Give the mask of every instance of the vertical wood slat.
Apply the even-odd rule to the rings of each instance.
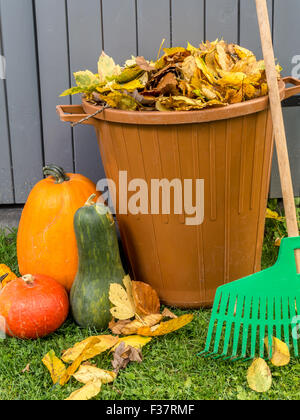
[[[39,102],[37,68],[35,44],[34,22],[32,0],[24,0],[20,2],[16,0],[1,0],[1,10],[4,52],[7,62],[7,77],[6,81],[9,124],[13,166],[14,170],[15,203],[22,203],[26,201],[28,195],[34,184],[41,178],[42,156],[40,136],[41,132]]]
[[[204,0],[172,0],[172,38],[173,46],[186,46],[188,40],[193,45],[198,46],[205,36],[204,31]]]
[[[9,131],[7,116],[6,89],[5,74],[0,77],[0,148],[0,204],[10,204],[14,203],[14,195],[12,178],[11,167],[11,161]],[[1,8],[0,10],[0,59],[4,58],[4,54],[2,42]],[[5,72],[5,68],[1,68],[2,71]],[[4,61],[0,63],[4,66]]]
[[[144,56],[148,59],[156,60],[159,49],[162,39],[166,39],[164,47],[168,47],[171,46],[171,39],[170,35],[171,31],[170,22],[170,0],[150,0],[138,0],[137,5],[138,29],[138,54]]]
[[[97,73],[97,62],[102,50],[102,44],[101,9],[99,0],[88,0],[88,4],[80,0],[68,0],[68,20],[69,38],[70,68],[72,85],[76,85],[73,75],[74,72],[87,69]],[[95,182],[104,177],[104,171],[100,155],[94,128],[90,126],[76,126],[73,131],[74,141],[75,171],[86,176]],[[77,104],[81,104],[81,99],[79,95],[72,96],[72,103]]]
[[[211,41],[217,38],[222,39],[229,42],[238,42],[238,0],[206,0],[206,39]]]
[[[257,17],[255,1],[244,0],[240,0],[240,44],[244,47],[249,49],[254,52],[258,59],[262,58],[263,54],[262,53],[261,43]],[[267,0],[268,4],[270,22],[272,27],[273,1],[271,0]]]
[[[283,76],[291,75],[300,78],[300,67],[297,73],[297,60],[294,58],[298,56],[300,64],[299,35],[300,2],[297,0],[291,0],[283,2],[278,0],[274,0],[274,43],[275,55],[283,68]],[[287,138],[295,195],[300,197],[300,167],[299,163],[300,159],[300,107],[284,108],[284,117],[287,134]],[[271,197],[282,197],[277,160],[274,155],[273,166],[273,171],[271,181]]]
[[[59,95],[66,89],[70,87],[69,66],[69,54],[67,24],[66,7],[65,0],[38,0],[35,2],[36,10],[39,68],[40,72],[41,100],[43,128],[45,163],[54,163],[63,167],[68,171],[74,171],[73,153],[72,130],[68,124],[63,124],[59,119],[56,113],[56,104],[70,104],[69,98],[59,98]]]
[[[104,49],[107,54],[113,57],[116,63],[123,65],[125,61],[133,55],[137,53],[136,24],[135,0],[114,0],[113,2],[110,0],[102,0],[103,20],[103,38]]]

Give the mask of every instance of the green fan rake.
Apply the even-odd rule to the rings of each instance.
[[[269,352],[266,357],[272,357],[273,337],[283,340],[290,348],[292,342],[295,356],[299,357],[300,325],[300,273],[300,242],[288,153],[278,84],[267,5],[266,0],[256,0],[257,11],[269,90],[269,97],[273,123],[283,197],[289,238],[283,239],[280,249],[278,260],[274,267],[236,281],[221,287],[217,290],[211,318],[205,350],[200,355],[236,360],[254,358],[258,352],[263,359],[265,353],[265,338],[267,338]]]
[[[297,272],[295,257],[295,250],[300,248],[300,238],[283,238],[277,263],[272,267],[263,271],[220,287],[217,291],[211,317],[205,350],[200,355],[236,360],[254,358],[258,352],[263,359],[265,355],[264,339],[268,337],[270,352],[269,356],[272,357],[272,336],[285,341],[288,345],[293,344],[295,357],[299,357],[300,337],[300,276]]]

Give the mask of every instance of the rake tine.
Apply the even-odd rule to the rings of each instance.
[[[276,336],[280,341],[282,337],[281,327],[282,315],[282,310],[281,299],[275,299],[275,314],[276,332]]]
[[[241,323],[243,311],[245,303],[245,297],[239,294],[237,298],[235,320],[236,318],[235,324],[233,342],[233,349],[232,353],[231,358],[237,356],[237,352],[238,348],[239,338]]]
[[[212,311],[211,318],[208,331],[206,343],[204,351],[198,354],[199,356],[203,356],[205,353],[209,353],[209,349],[211,345],[213,332],[215,321],[217,314],[220,302],[222,297],[222,293],[220,289],[221,288],[218,288],[216,294],[215,299]]]
[[[230,296],[229,304],[228,309],[228,319],[226,323],[225,337],[224,340],[223,351],[220,357],[226,356],[228,351],[229,344],[234,317],[234,311],[237,298],[235,294],[234,296]]]
[[[219,346],[220,344],[220,340],[224,322],[223,319],[221,322],[219,318],[218,320],[217,327],[215,337],[215,343],[213,353],[216,354],[218,353]],[[229,295],[226,295],[226,298],[224,295],[222,298],[219,313],[220,314],[223,316],[226,310],[229,298]]]
[[[250,358],[254,358],[255,356],[256,349],[257,335],[258,322],[259,302],[259,298],[255,298],[257,299],[253,299],[252,309],[251,328],[251,353]]]
[[[293,298],[291,303],[290,306],[291,316],[294,321],[293,324],[294,324],[292,328],[293,330],[293,336],[294,352],[296,357],[300,356],[299,355],[299,352],[297,332],[300,332],[300,329],[297,330],[297,326],[299,326],[300,324],[300,317],[297,322],[297,315],[300,316],[300,298]],[[297,314],[296,311],[296,307],[297,309]]]
[[[248,336],[249,326],[249,322],[247,321],[243,326],[242,346],[242,353],[241,355],[244,359],[246,357],[247,347]],[[248,320],[250,317],[251,308],[252,304],[252,297],[246,297],[245,302],[244,314],[243,319],[244,319]]]
[[[273,338],[274,318],[274,297],[273,299],[272,297],[268,299],[268,355],[269,359],[271,359],[273,354]]]
[[[284,332],[284,336],[285,342],[288,346],[290,348],[289,329],[290,322],[289,318],[289,314],[288,297],[283,297],[282,300],[282,312],[283,320]]]
[[[264,297],[261,299],[260,306],[260,322],[261,322],[259,334],[259,338],[260,356],[262,358],[264,358],[265,351],[264,342],[265,337],[266,321],[266,313],[267,315],[266,309],[267,305],[267,301],[266,297]]]

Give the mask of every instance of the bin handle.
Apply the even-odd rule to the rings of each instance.
[[[89,116],[84,111],[82,105],[57,105],[56,109],[61,121],[68,122],[70,122],[74,124],[78,123],[84,119]],[[94,125],[94,120],[95,119],[91,118],[83,122],[81,124]]]
[[[300,80],[296,78],[289,76],[287,77],[285,77],[282,79],[285,84],[293,84],[294,86],[295,87],[286,88],[285,93],[285,99],[287,99],[297,94],[300,94]]]

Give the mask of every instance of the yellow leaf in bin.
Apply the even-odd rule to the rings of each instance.
[[[87,384],[92,381],[100,381],[104,384],[110,383],[114,381],[116,377],[117,376],[115,372],[113,372],[97,368],[97,367],[85,365],[81,366],[79,370],[73,376],[76,380],[84,384]]]
[[[271,363],[275,366],[280,367],[288,365],[290,362],[290,352],[288,347],[287,344],[275,337],[273,337],[272,340],[272,354]],[[269,341],[267,336],[265,339],[265,345],[268,352],[270,355],[269,346]]]
[[[179,317],[166,322],[162,322],[162,323],[156,326],[152,327],[143,327],[139,328],[138,333],[139,335],[148,337],[165,335],[180,329],[190,323],[193,319],[193,314],[187,314],[180,317]]]
[[[134,98],[126,94],[117,91],[113,91],[106,96],[107,95],[100,95],[101,100],[105,102],[112,108],[117,108],[123,110],[136,110],[138,105]]]
[[[241,86],[244,81],[246,77],[246,75],[245,74],[241,72],[236,72],[236,73],[221,71],[223,72],[220,72],[222,77],[219,81],[218,79],[218,84],[222,86],[226,85],[231,86],[237,86],[237,87]]]
[[[143,89],[144,87],[144,83],[143,85],[139,79],[138,80],[134,80],[124,84],[114,83],[111,85],[111,89],[114,90],[125,90],[129,92],[132,92],[136,90],[137,89]]]
[[[42,360],[43,364],[47,367],[50,373],[53,383],[56,384],[62,382],[62,378],[65,376],[66,372],[66,368],[62,361],[57,357],[56,357],[55,353],[52,349]]]
[[[209,82],[213,84],[217,81],[216,80],[213,75],[208,69],[203,59],[198,57],[196,57],[196,62],[197,66],[202,72]]]
[[[131,336],[120,338],[117,344],[112,350],[113,351],[118,347],[120,343],[124,342],[126,346],[130,346],[136,348],[136,349],[140,349],[150,342],[153,339],[150,337],[146,337],[138,335],[131,335]]]
[[[65,351],[62,357],[62,360],[67,363],[73,363],[82,353],[85,349],[85,356],[83,361],[90,359],[109,349],[115,345],[118,341],[118,337],[110,335],[103,335],[99,336],[93,336],[86,339],[79,343],[76,343],[75,346]],[[94,343],[88,350],[86,346],[91,343]]]
[[[272,383],[272,375],[270,369],[265,360],[259,358],[254,360],[252,364],[248,370],[247,377],[248,384],[251,389],[256,392],[263,393],[269,391],[271,387]]]
[[[102,384],[101,380],[96,380],[98,381],[92,381],[88,383],[84,386],[78,390],[72,393],[66,400],[75,401],[84,401],[89,400],[94,397],[98,395],[100,393]]]
[[[103,52],[102,53],[98,62],[98,70],[99,78],[101,82],[105,82],[112,77],[120,75],[121,71],[121,67],[118,65],[116,65],[113,59]]]
[[[173,47],[171,48],[164,48],[163,51],[164,51],[166,55],[171,56],[169,55],[173,55],[177,53],[182,53],[186,51],[186,49],[182,47]]]
[[[239,58],[242,59],[246,57],[250,57],[254,56],[253,52],[247,49],[237,45],[234,45],[234,49]]]

